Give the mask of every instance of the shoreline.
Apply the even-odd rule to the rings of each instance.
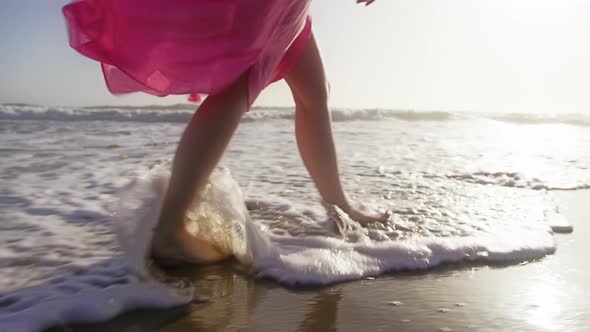
[[[590,190],[565,191],[554,190],[561,212],[575,228],[572,234],[556,234],[557,252],[536,261],[500,266],[478,265],[446,265],[426,271],[385,274],[381,277],[341,283],[322,287],[306,287],[286,288],[270,280],[256,280],[242,272],[237,264],[230,262],[211,266],[178,268],[167,272],[192,279],[199,294],[210,296],[210,301],[161,311],[139,310],[124,314],[108,322],[95,324],[52,328],[46,331],[172,331],[179,332],[199,330],[212,331],[226,330],[255,331],[263,330],[278,331],[509,331],[590,331],[590,301],[584,294],[590,293],[590,268],[581,265],[579,253],[590,251],[590,244],[586,240],[590,234]]]

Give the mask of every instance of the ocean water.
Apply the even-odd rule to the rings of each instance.
[[[296,148],[292,109],[254,109],[245,117],[220,166],[213,175],[202,199],[191,208],[191,222],[199,227],[199,233],[234,255],[254,277],[270,278],[285,284],[324,284],[367,277],[395,271],[425,269],[451,262],[504,263],[538,259],[555,251],[553,232],[573,230],[559,212],[559,204],[550,189],[590,189],[590,118],[582,115],[562,115],[490,114],[377,110],[333,110],[334,127],[344,187],[358,207],[368,211],[390,211],[391,219],[384,225],[360,226],[344,216],[338,225],[329,219],[300,159]],[[190,301],[194,295],[188,282],[169,279],[149,266],[144,259],[168,176],[169,164],[181,133],[192,112],[184,106],[133,108],[56,108],[22,105],[1,105],[0,114],[0,331],[33,331],[61,321],[86,322],[107,319],[134,306],[165,307]]]

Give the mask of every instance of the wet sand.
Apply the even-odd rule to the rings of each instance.
[[[325,287],[288,289],[269,280],[255,280],[241,271],[239,266],[230,262],[213,266],[175,269],[167,272],[192,279],[199,293],[210,296],[209,302],[163,311],[137,311],[123,315],[109,322],[83,326],[57,327],[50,331],[164,331],[168,332],[203,331],[590,331],[590,268],[587,263],[590,246],[590,190],[555,192],[561,202],[560,209],[574,226],[573,234],[559,234],[555,237],[558,244],[556,253],[541,260],[506,266],[448,266],[424,272],[385,275],[375,279],[350,282]]]

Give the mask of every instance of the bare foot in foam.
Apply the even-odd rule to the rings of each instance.
[[[364,227],[372,223],[386,223],[390,217],[390,213],[373,214],[369,214],[365,213],[353,208],[350,208],[346,211],[335,205],[327,204],[324,203],[324,207],[325,207],[328,213],[329,218],[333,220],[336,224],[337,228],[340,231],[347,227],[343,226],[346,224],[343,219],[346,216],[359,224]]]
[[[390,217],[390,213],[372,214],[367,214],[363,212],[354,209],[347,212],[348,216],[353,220],[364,226],[375,222],[380,223],[386,223]]]
[[[229,258],[228,255],[221,253],[216,247],[209,243],[198,238],[187,230],[185,222],[177,222],[180,218],[184,219],[184,216],[178,216],[168,211],[160,211],[160,214],[157,225],[153,228],[153,235],[151,243],[150,255],[159,266],[173,266],[187,264],[205,264],[217,262]],[[168,180],[163,178],[156,185],[156,190],[160,193],[160,197],[164,197],[168,187]],[[159,204],[164,205],[162,201]]]
[[[171,227],[165,226],[165,222],[160,221],[158,225],[154,230],[154,235],[151,250],[151,255],[158,265],[165,266],[169,266],[185,264],[206,264],[218,262],[229,258],[229,256],[221,252],[213,245],[196,237],[188,232],[184,227]]]

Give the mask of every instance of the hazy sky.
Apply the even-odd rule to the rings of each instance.
[[[518,112],[590,112],[590,0],[379,0],[368,8],[356,5],[354,0],[315,0],[312,10],[314,30],[322,51],[332,87],[331,105],[342,107],[371,107],[426,110],[462,110]],[[111,96],[106,89],[98,64],[79,55],[68,47],[64,21],[60,9],[67,0],[2,0],[0,15],[0,102],[22,102],[57,105],[141,104],[185,102],[185,97],[179,96],[160,98],[139,94],[122,97]],[[257,105],[291,105],[291,98],[284,83],[279,83],[264,91]]]

